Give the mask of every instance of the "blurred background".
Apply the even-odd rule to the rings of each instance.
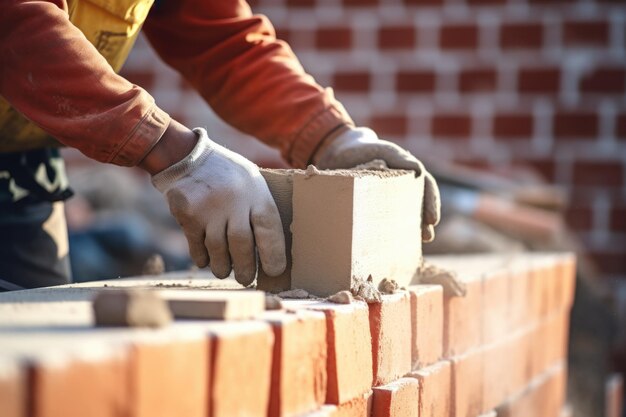
[[[303,64],[322,86],[331,86],[358,124],[371,127],[382,137],[402,145],[431,167],[443,187],[446,212],[436,243],[424,249],[432,253],[533,250],[575,250],[580,253],[577,304],[573,313],[571,357],[580,364],[570,368],[577,380],[590,379],[579,387],[570,379],[570,390],[593,391],[589,408],[601,402],[607,413],[616,382],[610,379],[611,371],[626,369],[626,4],[623,0],[250,0],[253,11],[267,15],[276,27],[277,37],[289,43]],[[189,267],[186,244],[145,175],[132,170],[95,165],[73,150],[65,150],[71,182],[78,195],[67,204],[74,274],[77,280],[104,278],[103,271],[114,271],[114,276],[140,273],[146,260],[153,252],[162,254],[167,270]],[[212,138],[265,167],[285,167],[277,152],[221,123],[179,75],[161,63],[141,36],[121,75],[150,91],[161,107],[187,126],[205,126]],[[584,405],[579,415],[599,415],[594,407],[584,414]],[[473,200],[472,209],[458,202]]]

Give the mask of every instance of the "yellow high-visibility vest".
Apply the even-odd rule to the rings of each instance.
[[[88,41],[94,45],[99,52],[107,61],[115,72],[119,72],[129,54],[152,5],[155,0],[68,0],[69,20],[84,34]],[[56,140],[17,111],[0,95],[0,152],[7,152],[28,150],[58,144]]]

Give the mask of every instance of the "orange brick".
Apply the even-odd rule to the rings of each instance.
[[[370,417],[372,408],[373,394],[372,391],[355,398],[345,403],[336,406],[335,410],[330,415],[330,417]]]
[[[327,361],[327,368],[328,384],[325,404],[340,404],[369,392],[372,386],[373,378],[373,371],[371,346],[372,341],[369,324],[369,313],[367,304],[362,302],[356,302],[349,305],[341,305],[330,303],[307,303],[308,308],[322,311],[326,318],[326,332],[328,356]],[[285,302],[286,307],[291,307],[292,302]]]
[[[382,296],[382,302],[369,304],[369,318],[372,343],[374,386],[382,385],[392,381],[404,375],[411,370],[411,327],[410,297],[406,291]]]
[[[534,319],[531,315],[529,305],[530,272],[527,268],[516,266],[512,268],[511,277],[508,282],[508,293],[507,298],[508,302],[510,325],[511,330],[519,329],[530,324]]]
[[[120,352],[114,354],[104,351],[98,353],[91,352],[54,353],[51,357],[44,356],[33,360],[31,364],[30,381],[30,414],[34,417],[82,417],[86,416],[103,417],[130,414],[130,404],[132,393],[129,393],[127,376],[128,372],[128,357]]]
[[[536,321],[539,321],[558,308],[557,279],[557,267],[554,256],[543,256],[539,255],[532,258],[532,264],[530,286],[531,296],[532,314]]]
[[[207,398],[209,375],[209,365],[210,345],[207,337],[198,339],[159,343],[136,343],[131,350],[130,392],[132,397],[133,411],[132,415],[136,417],[164,417],[178,415],[189,417],[205,417],[208,413]],[[96,391],[93,387],[89,387],[90,392]],[[80,415],[92,415],[88,413]],[[92,374],[91,378],[95,380]]]
[[[435,285],[418,285],[409,287],[409,291],[411,299],[411,311],[412,367],[414,370],[437,362],[441,358],[443,349],[443,291],[441,286]]]
[[[0,401],[3,417],[26,417],[27,398],[26,397],[27,392],[26,379],[24,371],[20,369],[18,363],[6,360],[6,362],[0,362]]]
[[[451,395],[452,401],[451,406],[452,410],[451,417],[474,417],[480,414],[483,409],[483,350],[477,349],[451,359]]]
[[[518,359],[511,356],[509,349],[509,344],[504,341],[500,341],[485,347],[484,352],[483,383],[484,383],[483,396],[483,409],[488,410],[494,408],[506,399],[511,390],[511,378],[510,371],[515,368],[514,362]]]
[[[576,258],[572,253],[567,255],[563,255],[557,266],[558,288],[558,294],[560,295],[559,306],[563,309],[569,310],[572,307],[574,299],[576,283]]]
[[[279,312],[267,312],[262,317],[271,324],[275,338],[273,354],[270,399],[268,416],[273,417],[298,415],[318,409],[323,404],[326,395],[327,381],[326,367],[327,357],[326,326],[325,316],[322,312],[300,310],[289,313]]]
[[[509,271],[497,270],[485,275],[482,281],[482,288],[483,292],[482,297],[483,314],[475,319],[480,320],[482,316],[482,343],[487,344],[503,339],[510,329],[508,291],[508,287],[510,279]]]
[[[537,416],[546,417],[559,417],[564,406],[566,382],[566,374],[564,364],[559,364],[552,367],[529,384],[524,391],[508,399],[497,407],[497,417],[533,417]]]
[[[418,383],[417,379],[411,378],[401,378],[393,382],[373,389],[373,396],[372,417],[418,417],[418,400],[419,396]]]
[[[449,361],[441,361],[435,364],[417,371],[411,372],[408,376],[418,379],[419,385],[419,417],[438,417],[450,415],[451,409],[451,366]]]
[[[449,358],[461,354],[479,346],[481,343],[481,332],[482,320],[481,316],[482,308],[482,283],[480,277],[477,276],[470,279],[462,280],[466,283],[467,292],[464,297],[444,297],[444,358]]]
[[[509,337],[506,342],[507,346],[506,350],[510,359],[508,363],[509,372],[508,379],[509,389],[508,394],[512,395],[521,391],[529,384],[532,378],[531,372],[532,348],[530,337],[531,333],[526,330],[520,331]]]
[[[569,324],[569,310],[562,310],[554,313],[546,319],[546,326],[545,335],[551,339],[547,347],[546,360],[546,367],[567,358],[568,354]]]
[[[219,417],[265,415],[269,405],[269,399],[274,335],[268,323],[245,321],[247,322],[220,322],[210,327],[209,331],[212,353],[210,366],[211,372],[209,386],[209,417]]]
[[[605,417],[621,417],[623,412],[623,402],[624,394],[623,379],[620,374],[611,374],[605,383],[606,403]]]

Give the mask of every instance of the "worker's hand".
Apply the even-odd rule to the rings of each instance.
[[[256,272],[255,242],[263,269],[268,274],[274,276],[283,272],[286,266],[285,244],[281,222],[277,208],[267,186],[256,165],[243,157],[209,140],[205,129],[193,129],[199,138],[191,153],[175,164],[153,176],[152,181],[155,187],[165,195],[172,213],[182,228],[188,241],[191,258],[199,268],[210,264],[211,270],[219,278],[225,278],[230,274],[232,265],[236,280],[243,285],[249,285],[254,280]]]
[[[407,151],[395,144],[378,138],[375,132],[366,128],[349,128],[333,138],[326,140],[314,156],[313,161],[316,166],[321,169],[332,169],[351,168],[377,159],[385,161],[389,168],[412,170],[418,175],[423,174],[425,182],[422,218],[422,240],[428,242],[434,239],[434,226],[438,224],[440,217],[440,202],[439,191],[435,179],[425,169],[422,163]]]

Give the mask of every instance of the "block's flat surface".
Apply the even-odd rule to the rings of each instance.
[[[292,236],[290,228],[293,217],[293,208],[292,204],[293,190],[293,176],[296,170],[269,169],[261,169],[260,171],[266,182],[278,209],[282,224],[287,252],[287,266],[285,271],[278,276],[274,277],[267,275],[260,265],[257,280],[257,288],[261,290],[277,293],[291,288],[291,276],[292,260],[291,256]]]
[[[482,375],[483,375],[483,365],[484,355],[482,350],[478,349],[450,359],[451,367],[451,397],[452,417],[471,417],[478,416],[485,408],[483,405],[483,391],[484,387]]]
[[[386,278],[395,280],[402,286],[410,283],[421,261],[421,207],[423,179],[407,171],[322,171],[321,174],[308,175],[304,173],[294,174],[292,240],[292,287],[305,289],[315,295],[327,296],[342,290],[349,290],[354,278],[365,280],[370,274],[376,284]]]
[[[159,295],[166,300],[175,318],[183,318],[226,320],[247,319],[255,317],[265,310],[265,297],[263,291],[243,290],[159,290]]]

